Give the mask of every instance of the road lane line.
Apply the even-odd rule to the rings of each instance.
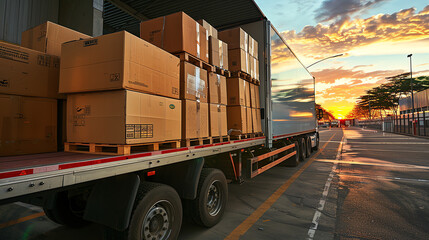
[[[281,186],[264,202],[248,217],[227,236],[224,240],[237,240],[249,230],[251,226],[253,226],[263,215],[283,194],[288,188],[300,175],[305,169],[313,163],[315,159],[325,148],[329,142],[337,133],[335,132],[319,151],[314,154],[298,171]]]
[[[374,149],[358,148],[352,147],[352,148],[348,150],[348,152],[353,151],[374,151],[391,152],[399,152],[406,153],[410,152],[417,153],[429,153],[429,151],[421,151],[405,150],[388,150],[378,149]]]
[[[0,223],[0,229],[4,228],[20,223],[30,220],[40,217],[44,216],[46,214],[43,212],[39,212],[28,216],[13,220],[4,223]]]
[[[310,227],[308,232],[308,236],[307,240],[311,240],[313,239],[317,229],[322,212],[324,208],[329,191],[334,174],[337,167],[338,161],[340,159],[342,147],[344,139],[344,134],[343,132],[343,136],[339,146],[338,147],[337,153],[334,164],[333,163],[332,169],[327,180],[325,184],[324,190],[322,194],[322,196],[319,202],[318,208],[317,208],[312,221],[312,225]]]
[[[390,162],[386,163],[363,162],[355,161],[343,161],[324,159],[319,159],[316,161],[320,162],[324,162],[337,163],[341,162],[343,164],[357,165],[376,166],[391,168],[407,168],[412,169],[429,170],[429,166],[416,165],[406,164],[402,164]]]

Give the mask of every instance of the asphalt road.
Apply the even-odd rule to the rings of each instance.
[[[355,239],[429,239],[429,140],[353,128],[343,129],[334,128],[321,130],[321,150],[295,168],[278,166],[240,185],[229,183],[229,194],[228,207],[223,219],[218,225],[209,229],[196,226],[188,218],[184,221],[179,239]],[[54,224],[44,216],[40,208],[21,203],[15,203],[0,206],[0,239],[59,239],[63,240],[74,239],[101,239],[101,227],[95,224],[79,229],[74,229]]]

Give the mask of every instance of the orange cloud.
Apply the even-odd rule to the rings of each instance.
[[[294,31],[287,31],[282,33],[285,38],[293,49],[299,49],[300,53],[307,57],[320,58],[341,52],[346,52],[364,46],[380,42],[393,42],[424,39],[429,37],[429,5],[417,14],[415,8],[411,8],[402,10],[393,14],[380,14],[364,19],[351,19],[347,14],[339,20],[329,25],[324,25],[320,23],[315,26],[305,26],[302,31],[298,33]],[[327,19],[333,18],[329,15]]]

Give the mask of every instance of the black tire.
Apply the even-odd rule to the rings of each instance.
[[[176,191],[172,187],[162,184],[147,182],[142,182],[139,187],[134,207],[129,226],[125,231],[118,231],[105,226],[104,239],[109,240],[132,240],[155,239],[160,236],[160,239],[177,239],[181,228],[182,220],[182,206],[180,198]]]
[[[319,137],[319,133],[316,133],[316,146],[311,149],[314,151],[314,152],[318,150],[319,148],[319,143],[320,141]]]
[[[298,152],[299,160],[301,161],[305,161],[306,155],[306,143],[305,138],[301,138],[299,139],[298,140],[298,144],[299,142],[298,147],[299,145],[298,150],[299,150]]]
[[[66,190],[65,192],[61,192],[55,193],[52,197],[55,199],[52,199],[53,203],[51,207],[44,206],[43,209],[47,217],[54,222],[58,224],[76,228],[86,226],[89,222],[84,220],[82,216],[77,213],[77,212],[72,210],[74,205],[71,199],[69,199],[68,193]]]
[[[312,146],[311,145],[311,138],[309,137],[304,138],[306,139],[306,158],[309,158],[311,155]]]
[[[198,188],[197,196],[195,200],[190,201],[190,209],[189,213],[193,221],[197,224],[204,227],[211,227],[219,223],[223,216],[225,211],[228,197],[228,189],[226,180],[225,176],[221,170],[210,168],[206,168],[202,170],[199,181]]]
[[[296,154],[291,157],[287,160],[285,161],[287,164],[287,166],[291,166],[294,167],[298,166],[300,162],[299,155],[299,145],[298,141],[295,141],[294,144],[295,144],[295,148],[294,148],[296,152]]]

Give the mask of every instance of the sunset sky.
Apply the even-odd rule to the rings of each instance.
[[[272,23],[283,36],[303,64],[307,66],[323,58],[342,53],[344,56],[327,60],[310,67],[309,71],[316,77],[316,102],[332,112],[337,117],[344,117],[353,107],[358,97],[373,87],[385,82],[386,77],[408,72],[410,68],[408,54],[412,53],[413,69],[413,76],[429,75],[429,2],[425,0],[304,0],[255,0],[261,9]]]

